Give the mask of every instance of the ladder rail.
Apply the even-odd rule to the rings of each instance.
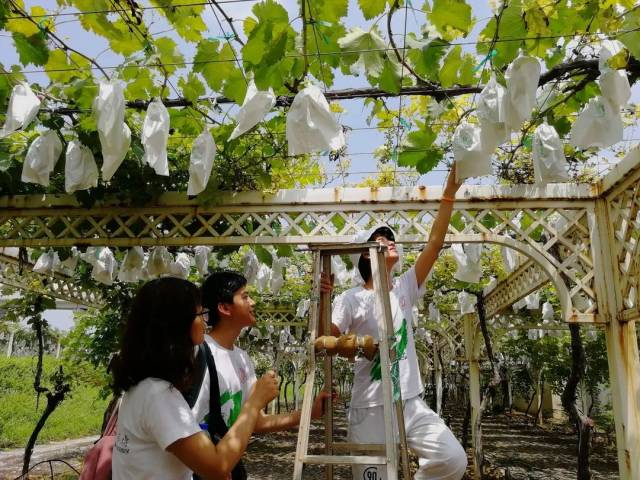
[[[388,295],[383,294],[389,291],[387,270],[383,251],[372,246],[369,250],[371,265],[371,269],[378,312],[382,314],[377,316],[379,337],[379,352],[381,364],[381,377],[385,431],[385,441],[387,461],[386,467],[387,473],[386,480],[398,480],[398,461],[397,450],[394,436],[393,413],[391,409],[393,402],[393,388],[391,374],[390,350],[389,341],[394,338],[393,326],[388,330],[389,322],[386,320],[391,318],[391,310]]]
[[[293,480],[302,480],[304,460],[308,452],[308,448],[313,392],[316,368],[314,345],[311,341],[308,348],[307,374],[300,422],[294,467]],[[319,298],[319,283],[315,277],[320,268],[320,251],[315,251],[313,259],[313,266],[314,278],[312,290],[312,301],[310,306],[309,327],[310,335],[312,339],[316,339],[320,313],[318,303],[315,299]]]

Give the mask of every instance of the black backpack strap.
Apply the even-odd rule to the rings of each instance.
[[[220,393],[216,367],[214,358],[210,348],[206,341],[202,345],[207,367],[209,372],[210,380],[209,418],[208,427],[210,434],[218,434],[221,438],[227,433],[228,428],[222,416],[220,400]]]
[[[187,402],[190,408],[193,408],[196,402],[200,392],[204,379],[205,370],[207,369],[206,353],[202,345],[199,345],[195,361],[195,368],[193,381],[188,391],[183,393],[183,396]]]

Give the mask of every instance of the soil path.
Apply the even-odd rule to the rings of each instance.
[[[540,428],[527,424],[524,415],[486,415],[483,424],[486,457],[491,466],[496,467],[490,478],[502,479],[504,470],[508,468],[511,480],[572,480],[576,478],[575,453],[576,438],[563,426]],[[244,460],[251,480],[283,480],[292,478],[297,432],[281,432],[253,437]],[[76,468],[80,467],[83,454],[93,443],[95,436],[87,438],[55,443],[37,447],[33,463],[50,458],[64,459]],[[593,480],[618,480],[616,453],[613,447],[604,447],[601,442],[596,442],[592,455]],[[0,479],[15,479],[21,472],[22,450],[0,452]],[[323,437],[323,426],[319,421],[312,425],[310,443],[310,453],[322,453]],[[344,440],[346,436],[346,416],[344,410],[337,410],[334,415],[336,440]],[[53,464],[54,479],[69,479],[77,477],[65,464]],[[305,467],[304,480],[324,480],[323,467],[310,465]],[[44,464],[35,469],[31,479],[51,479],[49,464]],[[351,480],[350,468],[338,465],[334,470],[334,480]],[[460,439],[462,416],[457,415],[450,417],[452,430]]]

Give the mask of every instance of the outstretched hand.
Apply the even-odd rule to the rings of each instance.
[[[335,391],[331,394],[325,391],[321,391],[315,399],[313,403],[311,414],[311,418],[313,419],[322,417],[324,414],[324,408],[325,400],[331,396],[335,402],[337,398],[337,394]]]
[[[331,293],[334,287],[334,274],[330,275],[322,271],[320,281],[320,293]]]
[[[443,195],[453,199],[460,186],[465,182],[463,181],[458,182],[456,178],[456,163],[454,162],[452,166],[445,185]]]

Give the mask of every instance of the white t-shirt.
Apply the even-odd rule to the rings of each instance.
[[[124,394],[118,415],[115,444],[112,459],[113,480],[178,479],[190,479],[193,472],[171,453],[166,451],[167,447],[178,440],[199,433],[201,430],[182,394],[167,381],[155,378],[147,378],[131,388]]]
[[[238,416],[242,406],[248,397],[256,380],[254,363],[245,351],[237,347],[230,350],[221,346],[210,336],[206,335],[205,340],[210,348],[215,361],[217,371],[222,417],[229,428],[234,423]],[[210,387],[208,368],[205,373],[201,389],[193,409],[195,418],[200,422],[208,422]]]
[[[422,394],[423,388],[416,353],[412,325],[412,307],[417,304],[419,292],[414,267],[392,280],[392,288],[389,293],[396,343],[396,354],[399,361],[399,381],[403,400]],[[378,339],[378,309],[374,290],[367,290],[362,285],[351,289],[336,298],[333,308],[332,321],[342,333],[354,333],[358,335],[370,335]],[[351,408],[360,408],[383,405],[380,360],[379,354],[372,362],[361,356],[356,359],[354,380],[351,403]]]

